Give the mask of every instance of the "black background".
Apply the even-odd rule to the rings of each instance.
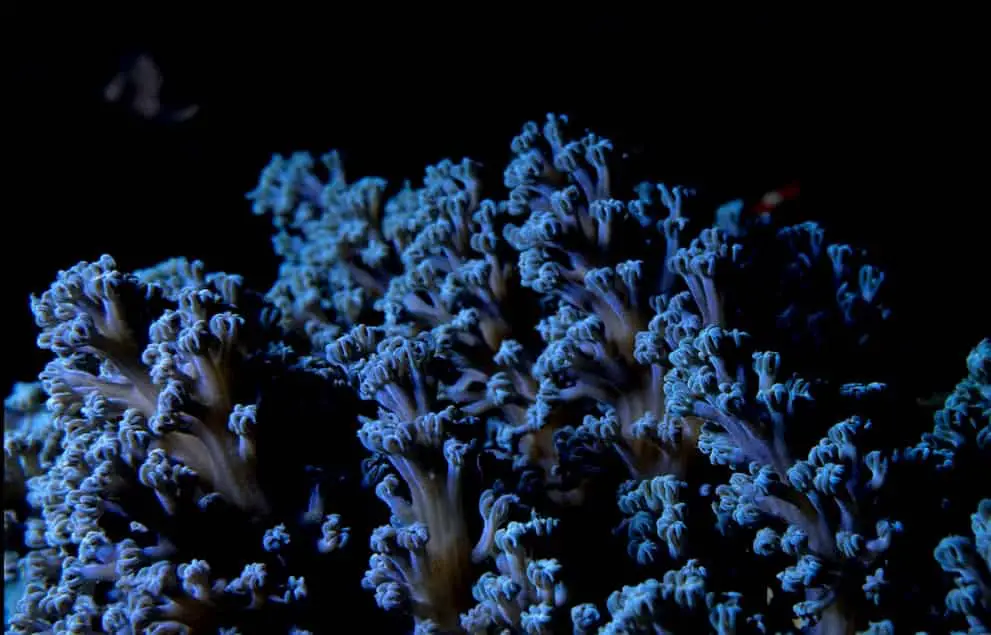
[[[655,180],[686,183],[724,198],[753,197],[795,179],[802,179],[804,207],[836,236],[868,246],[888,269],[905,336],[897,354],[923,372],[946,368],[951,381],[962,373],[961,356],[987,332],[986,202],[978,196],[987,141],[974,113],[982,112],[974,39],[965,33],[968,17],[758,14],[712,9],[623,12],[601,6],[537,14],[462,4],[432,15],[380,5],[272,7],[267,12],[203,15],[163,6],[148,14],[6,8],[4,224],[4,383],[32,378],[46,358],[36,351],[27,295],[44,290],[59,269],[110,252],[124,268],[146,266],[172,255],[202,258],[210,268],[243,273],[253,285],[266,289],[276,273],[267,220],[253,217],[244,196],[273,152],[342,150],[349,174],[419,179],[425,166],[446,157],[479,159],[498,178],[511,138],[525,122],[555,110],[609,138],[631,155],[631,166]],[[187,124],[148,122],[101,98],[103,88],[130,54],[149,52],[163,69],[165,101],[179,106],[198,103],[202,110]]]

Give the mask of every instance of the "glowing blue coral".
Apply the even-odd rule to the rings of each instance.
[[[476,162],[442,160],[398,188],[377,177],[348,179],[339,154],[275,156],[249,196],[255,214],[271,216],[280,275],[264,299],[245,289],[239,276],[207,273],[202,263],[178,258],[129,274],[107,257],[63,271],[54,285],[32,303],[43,347],[55,356],[41,376],[49,412],[38,415],[41,394],[24,389],[7,403],[5,494],[8,580],[26,580],[11,632],[252,631],[271,620],[288,633],[338,629],[340,611],[383,633],[396,625],[361,614],[362,600],[412,621],[415,632],[627,633],[684,632],[892,632],[894,628],[988,628],[989,499],[970,501],[960,484],[980,484],[991,441],[991,339],[981,343],[967,359],[967,373],[917,443],[890,378],[865,376],[887,362],[878,343],[889,314],[886,275],[851,245],[829,243],[824,228],[811,221],[782,227],[736,200],[703,221],[691,189],[647,182],[624,192],[611,159],[613,143],[593,133],[572,136],[568,117],[551,115],[514,137],[501,193],[484,189]],[[945,511],[949,527],[977,503],[970,528],[927,530],[929,518]],[[946,489],[899,485],[936,476]],[[327,512],[329,502],[354,505],[355,516]],[[342,589],[368,590],[359,600]]]

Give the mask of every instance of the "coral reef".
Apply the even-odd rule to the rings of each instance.
[[[612,164],[612,142],[590,133],[572,137],[567,117],[550,115],[514,137],[501,191],[484,189],[476,163],[446,161],[428,168],[421,184],[393,188],[381,178],[348,180],[339,155],[274,157],[249,196],[255,214],[272,217],[279,278],[265,295],[246,289],[238,275],[205,272],[203,263],[178,258],[138,272],[122,272],[110,256],[71,267],[32,302],[40,346],[53,354],[38,383],[19,385],[5,404],[5,601],[8,633],[319,633],[343,630],[431,633],[808,633],[987,632],[991,625],[991,484],[984,468],[991,455],[991,340],[981,341],[966,361],[967,374],[934,416],[898,390],[898,368],[890,362],[885,276],[859,248],[830,242],[814,221],[779,227],[773,214],[749,215],[738,200],[706,212],[689,189],[653,183],[628,184]]]

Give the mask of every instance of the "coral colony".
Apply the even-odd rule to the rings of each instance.
[[[960,368],[963,379],[935,409],[897,391],[897,370],[879,348],[889,321],[883,275],[858,248],[830,242],[814,222],[775,227],[776,217],[744,213],[739,202],[708,211],[683,187],[623,184],[610,141],[589,133],[572,137],[566,117],[550,116],[514,137],[502,189],[484,190],[471,160],[429,166],[421,184],[393,187],[379,178],[346,179],[338,154],[275,156],[248,199],[273,221],[280,276],[267,295],[245,289],[239,276],[205,271],[202,263],[178,258],[141,271],[121,271],[110,256],[68,268],[31,305],[49,361],[37,384],[18,385],[5,404],[5,616],[10,633],[822,633],[987,633],[991,625],[991,340],[980,341]]]

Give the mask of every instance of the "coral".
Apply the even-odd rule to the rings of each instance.
[[[784,226],[733,201],[704,221],[694,191],[655,183],[631,184],[612,166],[612,143],[590,132],[573,139],[566,117],[551,115],[514,137],[501,191],[484,188],[478,163],[446,160],[428,168],[422,182],[393,189],[383,178],[346,179],[340,155],[274,157],[248,197],[256,214],[272,217],[279,278],[264,296],[243,288],[241,279],[180,258],[126,274],[109,257],[70,268],[32,304],[43,347],[55,356],[40,377],[48,401],[41,411],[39,388],[20,387],[8,404],[14,425],[5,428],[7,571],[24,589],[8,627],[13,632],[334,632],[343,619],[369,631],[430,633],[891,632],[896,628],[981,631],[989,626],[989,490],[980,470],[988,459],[991,341],[982,342],[967,359],[968,374],[925,430],[916,403],[898,390],[899,369],[888,361],[890,305],[884,275],[860,249],[827,241],[825,229],[810,221]]]
[[[41,333],[37,343],[56,355],[40,376],[47,399],[47,416],[25,416],[13,431],[5,430],[5,448],[8,456],[7,485],[24,482],[26,507],[5,506],[12,521],[23,525],[21,574],[26,588],[9,625],[12,632],[86,632],[101,628],[106,632],[181,632],[240,623],[238,611],[287,606],[306,597],[305,577],[286,572],[292,562],[281,555],[291,536],[329,553],[346,542],[348,531],[336,514],[321,514],[322,499],[316,489],[306,516],[296,513],[277,526],[281,540],[274,543],[266,529],[285,513],[271,502],[274,493],[259,486],[258,476],[272,470],[293,470],[283,459],[264,467],[265,451],[278,451],[282,443],[270,440],[260,452],[255,427],[266,418],[257,401],[267,374],[279,375],[284,353],[259,350],[250,329],[235,309],[251,302],[238,300],[240,279],[222,274],[203,275],[200,264],[176,260],[154,270],[125,275],[108,256],[64,271],[50,289],[31,303]],[[14,394],[7,406],[27,413],[28,398]],[[282,473],[269,480],[275,489],[292,482]],[[281,370],[288,379],[293,371],[286,365]],[[271,412],[275,420],[290,413]]]

